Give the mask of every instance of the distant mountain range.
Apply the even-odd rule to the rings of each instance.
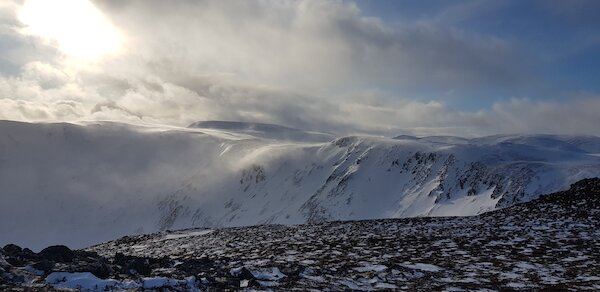
[[[0,126],[0,184],[2,188],[2,203],[0,207],[0,244],[15,243],[36,249],[53,244],[65,244],[77,248],[125,235],[195,227],[209,228],[274,223],[291,224],[322,221],[431,216],[473,215],[537,198],[542,194],[566,189],[569,184],[584,178],[600,176],[600,138],[595,136],[503,135],[469,139],[443,136],[425,137],[400,136],[395,138],[356,136],[341,137],[266,124],[215,121],[194,123],[189,128],[138,126],[107,122],[41,124],[1,121]]]

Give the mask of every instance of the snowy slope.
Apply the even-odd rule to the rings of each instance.
[[[3,190],[0,208],[0,245],[10,242],[35,248],[64,242],[73,247],[80,247],[130,234],[182,228],[235,226],[265,223],[296,223],[335,220],[422,216],[471,215],[535,198],[541,194],[566,188],[569,184],[582,178],[600,176],[600,137],[530,135],[498,136],[470,139],[451,137],[407,138],[341,137],[325,142],[308,138],[278,139],[277,135],[285,129],[235,123],[199,124],[189,128],[134,126],[108,122],[79,124],[36,124],[2,121],[0,125],[0,184]]]

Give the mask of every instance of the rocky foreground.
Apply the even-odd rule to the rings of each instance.
[[[551,194],[534,201],[471,217],[393,219],[337,222],[292,226],[270,225],[212,230],[186,230],[128,237],[76,251],[60,246],[49,247],[37,253],[10,244],[0,250],[0,290],[38,289],[43,290],[81,289],[86,290],[150,290],[173,291],[274,290],[445,290],[449,291],[472,290],[600,290],[600,179],[586,179],[575,184],[567,191]]]

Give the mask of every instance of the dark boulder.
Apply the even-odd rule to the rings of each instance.
[[[22,253],[23,249],[20,247],[14,244],[8,244],[4,246],[3,251],[5,255],[14,257],[18,256]]]
[[[49,274],[52,270],[53,269],[55,264],[53,262],[46,260],[41,260],[41,261],[34,263],[31,266],[36,269],[42,271],[46,274]]]
[[[36,260],[39,258],[37,254],[30,249],[28,248],[24,248],[21,253],[21,257],[28,260]]]
[[[187,260],[180,264],[176,266],[177,269],[184,272],[188,274],[196,275],[201,273],[210,271],[214,266],[214,261],[204,258],[199,259],[191,259]]]
[[[95,263],[90,271],[92,274],[101,279],[106,279],[110,277],[112,273],[112,270],[110,266],[104,263]]]
[[[304,268],[306,267],[297,265],[289,264],[291,265],[280,266],[279,268],[282,273],[289,277],[298,278],[299,278],[300,273],[301,273],[306,269]]]
[[[150,274],[152,270],[150,266],[150,264],[148,260],[144,258],[136,258],[128,262],[128,265],[125,266],[129,273],[130,272],[134,271],[138,274],[146,276]]]
[[[19,257],[9,257],[5,258],[6,261],[7,262],[12,266],[17,267],[22,267],[26,265],[25,261]]]
[[[149,258],[138,257],[132,256],[126,256],[121,253],[116,253],[114,257],[113,263],[121,267],[121,272],[125,274],[138,274],[146,276],[149,275],[152,271],[151,263]]]
[[[254,275],[246,268],[244,267],[243,267],[236,269],[232,269],[231,274],[231,275],[241,280],[250,280],[255,279]]]
[[[118,265],[123,266],[126,264],[126,258],[124,254],[119,252],[118,252],[114,254],[113,260],[114,264]]]
[[[75,254],[72,250],[67,247],[63,245],[56,245],[54,246],[50,246],[42,250],[38,255],[42,258],[50,261],[61,262],[71,262],[75,258]]]
[[[99,258],[99,256],[96,252],[81,250],[75,250],[74,252],[77,258],[85,258],[94,259]]]

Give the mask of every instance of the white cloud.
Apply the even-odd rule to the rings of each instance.
[[[514,86],[528,76],[520,65],[523,61],[507,41],[468,34],[424,21],[395,28],[388,27],[379,19],[365,16],[353,2],[304,0],[300,1],[246,1],[242,3],[223,1],[179,1],[175,3],[160,1],[132,1],[104,6],[113,18],[129,35],[131,50],[152,70],[166,80],[176,81],[194,76],[229,76],[236,81],[254,84],[273,84],[305,91],[327,93],[338,90],[391,87],[406,91],[428,88],[443,91],[458,87],[477,88],[485,87]]]
[[[573,99],[567,102],[518,99],[497,103],[488,110],[469,112],[454,109],[435,94],[426,100],[410,98],[412,91],[421,88],[443,91],[458,88],[516,87],[530,78],[517,53],[508,41],[468,34],[423,21],[393,29],[377,18],[365,17],[352,2],[330,1],[265,1],[236,2],[224,1],[104,1],[96,3],[125,34],[127,47],[123,54],[89,63],[77,63],[39,38],[18,33],[22,27],[16,17],[17,4],[0,5],[0,118],[30,121],[112,120],[183,125],[199,120],[221,119],[267,122],[308,129],[340,133],[365,133],[392,135],[401,133],[477,135],[513,132],[585,133],[600,135],[598,114],[600,103],[597,97]],[[378,88],[392,88],[399,94],[391,94]]]

